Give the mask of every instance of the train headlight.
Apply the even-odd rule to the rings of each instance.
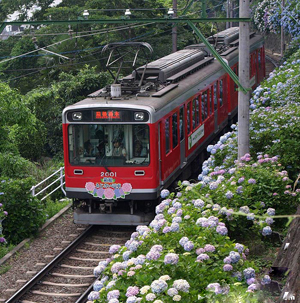
[[[137,121],[143,121],[144,119],[144,113],[142,112],[135,112],[134,115],[134,120]]]
[[[72,113],[72,119],[78,121],[78,120],[82,120],[82,113],[80,112],[76,112]]]

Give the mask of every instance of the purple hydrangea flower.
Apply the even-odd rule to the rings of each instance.
[[[179,241],[179,243],[182,247],[183,246],[190,240],[186,237],[182,237]]]
[[[218,225],[216,229],[216,232],[224,236],[228,234],[228,229],[224,226],[222,226]]]
[[[252,285],[248,286],[247,292],[253,292],[258,289],[258,285],[256,284],[250,284]]]
[[[99,293],[98,291],[92,291],[88,296],[88,300],[93,301],[99,299],[100,294]]]
[[[214,246],[210,244],[206,244],[204,247],[204,250],[207,252],[214,252],[215,250],[215,246]]]
[[[120,294],[119,290],[111,290],[113,291],[109,291],[107,295],[107,300],[116,299],[118,299],[120,295]]]
[[[210,259],[209,255],[206,254],[206,253],[202,253],[198,255],[196,261],[197,262],[202,262],[206,260]]]
[[[129,297],[137,295],[139,292],[139,288],[136,286],[130,286],[127,288],[126,297]]]
[[[112,254],[114,254],[118,252],[121,247],[120,245],[112,245],[109,249],[109,253]]]
[[[256,180],[252,178],[251,177],[248,181],[249,184],[256,184]]]
[[[191,251],[194,247],[194,245],[192,241],[187,241],[189,242],[185,243],[183,247],[185,251]]]
[[[173,253],[169,253],[165,255],[164,262],[166,264],[173,264],[173,265],[178,263],[179,257],[177,254]]]
[[[201,199],[197,199],[196,201],[195,199],[194,206],[198,208],[203,208],[205,204],[205,202]]]
[[[231,191],[227,191],[225,195],[227,199],[231,199],[233,197],[233,193]]]
[[[226,271],[232,271],[233,270],[233,266],[230,264],[226,264],[223,266],[223,270]]]
[[[237,249],[240,254],[245,250],[243,249],[245,249],[243,244],[236,243],[235,245],[235,249]]]
[[[232,261],[230,257],[228,256],[224,258],[223,262],[227,264],[231,264]]]

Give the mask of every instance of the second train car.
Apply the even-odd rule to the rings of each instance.
[[[73,199],[74,215],[74,223],[109,225],[134,225],[147,224],[153,219],[153,210],[163,188],[168,188],[176,179],[189,177],[201,154],[208,144],[218,137],[237,115],[238,94],[236,85],[204,44],[196,44],[137,68],[128,76],[118,79],[118,72],[114,83],[90,95],[85,99],[64,109],[63,114],[63,126],[66,194]],[[209,40],[237,75],[238,69],[238,28],[231,28],[211,36]],[[259,84],[265,76],[264,42],[261,36],[250,33],[250,51],[251,61],[250,76],[253,88]],[[126,45],[116,43],[107,48],[111,52]],[[135,43],[135,47],[146,47],[151,50],[147,43]]]

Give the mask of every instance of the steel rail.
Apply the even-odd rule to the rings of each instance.
[[[37,284],[39,283],[42,278],[43,278],[55,267],[81,243],[89,234],[94,228],[95,230],[95,226],[91,225],[88,229],[86,229],[84,233],[79,236],[70,244],[58,255],[47,265],[38,273],[21,288],[11,297],[5,302],[8,303],[14,303],[19,302],[18,300],[28,292]]]

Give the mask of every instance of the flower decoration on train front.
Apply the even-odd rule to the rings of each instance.
[[[113,199],[115,200],[119,198],[123,198],[124,199],[126,195],[130,194],[132,190],[132,185],[129,183],[123,183],[123,184],[115,179],[110,177],[104,177],[106,178],[101,178],[100,182],[87,182],[85,185],[85,189],[86,189],[88,193],[97,198],[104,199]]]

